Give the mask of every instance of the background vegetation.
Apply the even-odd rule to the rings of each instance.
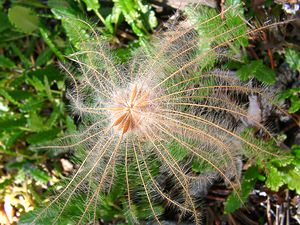
[[[78,30],[88,38],[90,27],[82,21],[89,20],[95,24],[94,29],[112,45],[121,61],[125,61],[134,49],[148,40],[157,29],[163,29],[163,23],[176,9],[168,5],[160,5],[156,1],[150,2],[139,0],[117,0],[109,1],[87,0],[0,0],[0,162],[0,224],[16,223],[19,217],[44,202],[48,201],[53,185],[72,171],[74,166],[69,162],[70,152],[38,151],[35,147],[75,130],[81,120],[69,116],[68,103],[64,96],[66,88],[65,76],[57,64],[68,60],[64,57],[78,48],[79,39],[77,34]],[[300,102],[299,74],[300,70],[299,37],[299,27],[291,23],[282,30],[275,30],[276,34],[266,31],[263,36],[252,40],[243,40],[232,47],[237,52],[242,46],[245,51],[239,62],[234,61],[222,66],[235,71],[241,80],[254,79],[275,86],[280,90],[279,101],[283,102],[290,113],[299,118]],[[296,205],[293,201],[299,202],[300,186],[300,132],[295,123],[279,124],[276,132],[281,134],[283,145],[280,149],[289,156],[284,160],[272,159],[267,162],[252,162],[250,166],[246,166],[240,193],[243,200],[247,200],[254,187],[264,193],[264,204],[271,201],[268,211],[259,215],[261,222],[268,221],[270,212],[278,213],[274,208],[279,207],[287,208],[284,203],[291,205],[291,221],[300,221],[300,216],[296,211]],[[267,20],[278,21],[295,17],[296,12],[284,11],[284,5],[266,1],[256,5],[252,1],[226,0],[227,5],[240,3],[247,19],[257,26]],[[217,201],[211,207],[219,212],[214,214],[216,220],[229,219],[218,215],[234,213],[242,205],[235,194],[231,194],[222,186],[225,197],[213,188],[208,196]],[[104,221],[114,221],[118,216],[122,218],[123,211],[118,208],[117,199],[122,199],[124,186],[116,187],[103,209]],[[196,18],[204,20],[220,11],[220,8],[206,8],[202,18]],[[146,218],[149,211],[143,209],[140,213],[140,218]],[[239,21],[232,16],[234,21],[230,24],[238,25]],[[259,204],[256,199],[252,205]],[[279,196],[276,200],[273,196]],[[205,35],[204,29],[201,33]],[[278,117],[273,119],[279,121]]]

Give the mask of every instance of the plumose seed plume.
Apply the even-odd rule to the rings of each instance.
[[[259,116],[252,114],[249,110],[249,97],[267,99],[271,105],[273,98],[271,92],[257,86],[253,82],[243,83],[231,72],[212,68],[223,63],[229,58],[237,57],[231,48],[247,40],[251,34],[258,33],[263,28],[254,30],[247,27],[236,6],[226,8],[223,14],[224,20],[218,15],[213,15],[207,20],[190,20],[179,22],[152,38],[150,42],[134,52],[128,62],[121,64],[104,41],[100,40],[91,27],[93,34],[89,40],[84,39],[80,45],[80,51],[73,53],[68,57],[71,62],[69,66],[61,65],[70,78],[70,88],[67,95],[71,101],[74,114],[80,116],[82,125],[79,132],[63,138],[66,144],[61,146],[51,146],[60,149],[72,149],[80,155],[81,164],[75,173],[49,204],[38,213],[31,224],[96,224],[99,218],[104,218],[102,207],[112,207],[107,204],[107,196],[123,199],[116,209],[125,212],[119,219],[129,224],[140,224],[144,221],[152,221],[156,224],[161,224],[163,208],[172,210],[180,215],[179,220],[188,220],[201,225],[201,205],[199,201],[209,184],[215,180],[222,179],[236,191],[238,187],[240,175],[239,161],[241,156],[254,157],[274,154],[246,135],[244,124],[250,124],[270,139],[274,138]],[[202,166],[203,170],[195,172],[191,166],[195,163]],[[115,183],[125,188],[116,192]],[[239,24],[229,25],[239,18]],[[141,208],[146,217],[136,209]],[[193,8],[193,12],[199,12],[198,8]]]

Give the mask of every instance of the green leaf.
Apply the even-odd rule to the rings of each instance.
[[[60,109],[58,105],[55,105],[53,110],[51,114],[49,119],[47,120],[46,125],[46,126],[50,128],[54,126],[55,124],[55,123],[59,117],[60,115]]]
[[[52,64],[49,65],[43,68],[31,71],[28,72],[28,76],[31,78],[35,77],[39,79],[42,83],[44,80],[44,76],[47,76],[47,78],[49,82],[50,83],[54,81],[60,81],[64,80],[64,74],[58,68],[58,67]]]
[[[35,133],[31,135],[28,136],[26,140],[27,140],[28,143],[33,144],[38,144],[53,140],[54,139],[56,138],[60,131],[60,129],[58,128],[53,128],[53,129],[46,131]]]
[[[83,15],[79,8],[75,5],[73,1],[65,0],[49,0],[48,5],[51,9],[52,13],[54,14],[57,19],[61,20],[63,26],[66,32],[66,34],[73,45],[77,48],[79,43],[90,38],[88,31],[90,31],[90,27],[84,22]]]
[[[192,171],[200,174],[202,173],[209,172],[213,172],[214,170],[214,169],[210,164],[205,161],[198,159],[193,159],[192,164]]]
[[[294,113],[300,110],[300,100],[299,96],[300,92],[300,88],[292,88],[287,90],[286,90],[279,93],[278,97],[278,101],[281,101],[286,99],[290,99],[291,103],[291,105],[288,111],[290,112],[288,113]]]
[[[8,149],[15,143],[17,139],[21,137],[24,133],[24,131],[17,130],[15,131],[14,131],[10,133],[8,133],[10,134],[6,136],[9,136],[3,141],[6,148]]]
[[[47,183],[51,178],[46,172],[40,169],[36,168],[30,168],[27,170],[34,180],[44,183]]]
[[[0,9],[4,8],[3,7],[4,2],[5,4],[5,0],[0,0]]]
[[[11,178],[10,179],[6,179],[0,183],[0,190],[3,190],[8,186],[13,183],[14,180]]]
[[[49,48],[45,48],[38,56],[36,60],[36,66],[41,66],[47,64],[47,62],[51,59],[52,55],[52,51],[54,51]]]
[[[11,23],[22,32],[27,33],[31,33],[37,29],[39,24],[39,19],[35,12],[29,8],[17,5],[12,7],[11,7],[8,12],[8,17]]]
[[[274,191],[278,191],[280,187],[284,184],[284,180],[282,179],[284,175],[284,174],[277,170],[277,168],[273,166],[269,166],[267,177],[267,179],[265,183],[267,187]]]
[[[0,33],[10,28],[11,28],[11,24],[10,24],[7,16],[5,12],[4,14],[4,12],[0,11]]]
[[[292,152],[295,157],[299,159],[300,159],[300,145],[293,145],[292,148]]]
[[[62,20],[62,24],[70,41],[76,48],[80,48],[79,44],[86,40],[90,39],[91,38],[88,32],[88,30],[90,30],[86,24],[77,18],[63,18]]]
[[[1,95],[6,99],[15,105],[20,106],[21,104],[14,99],[6,90],[2,88],[1,90],[0,88],[0,95]]]
[[[226,214],[234,212],[236,209],[240,208],[242,204],[246,201],[256,182],[260,175],[257,167],[252,166],[245,172],[243,180],[241,184],[241,188],[238,191],[238,193],[232,192],[229,196],[224,204],[224,210]]]
[[[300,73],[300,55],[296,50],[292,49],[289,49],[289,48],[285,50],[285,55],[286,61],[290,67],[291,69],[298,70]]]
[[[23,113],[35,111],[38,111],[42,109],[43,105],[43,101],[42,99],[38,99],[30,97],[24,102],[20,108]]]
[[[44,76],[45,91],[46,91],[47,96],[50,101],[54,101],[53,100],[52,92],[51,91],[49,82],[47,76]]]
[[[86,5],[87,6],[87,10],[89,11],[93,10],[94,11],[98,10],[100,8],[100,4],[99,4],[98,0],[82,0]]]
[[[115,5],[114,6],[112,9],[112,11],[105,19],[105,25],[108,30],[111,34],[114,34],[118,24],[120,23],[121,19],[120,20],[122,12],[120,8]],[[115,26],[112,25],[115,24]]]
[[[0,131],[2,130],[6,130],[6,131],[19,128],[20,127],[25,125],[26,123],[26,122],[25,118],[15,119],[16,118],[12,119],[8,119],[6,118],[2,119],[1,117],[0,122]]]
[[[294,170],[290,170],[288,173],[288,176],[286,178],[286,182],[290,190],[295,190],[297,194],[300,194],[300,166],[296,167]]]
[[[290,113],[295,113],[300,110],[300,100],[298,96],[294,95],[293,94],[290,98],[291,102],[291,105],[288,111]]]
[[[28,57],[23,54],[25,53],[21,52],[23,51],[19,49],[15,43],[12,43],[10,46],[14,54],[18,56],[23,64],[24,64],[25,68],[27,68],[31,67],[32,64]]]
[[[237,70],[237,74],[241,80],[247,80],[253,76],[260,81],[263,82],[270,84],[274,83],[275,81],[275,72],[268,67],[264,65],[262,60],[257,60],[255,61],[251,61],[251,62],[244,65],[239,69]]]
[[[216,52],[214,49],[215,46],[228,46],[228,50],[226,53],[227,57],[234,57],[240,53],[240,47],[246,47],[248,44],[247,27],[243,19],[243,9],[240,5],[227,10],[224,15],[224,20],[220,17],[215,9],[204,6],[199,7],[195,10],[193,6],[187,7],[185,11],[189,19],[195,28],[199,36],[198,45],[198,55],[206,55],[199,61],[199,65],[201,65],[201,69],[208,70],[212,69],[217,59]],[[208,19],[210,19],[208,24],[207,21]],[[209,52],[211,54],[206,54]]]
[[[149,5],[145,5],[139,0],[133,1],[135,0],[113,0],[114,3],[116,8],[121,11],[123,16],[124,16],[125,20],[131,27],[135,34],[140,37],[146,36],[148,35],[148,31],[153,29],[157,24],[157,21],[153,11],[152,11],[150,6]]]
[[[112,13],[110,14],[111,16],[111,22],[115,24],[118,24],[120,22],[120,18],[122,13],[121,9],[118,7],[114,6],[112,9]]]
[[[290,190],[295,190],[299,195],[300,191],[300,162],[298,157],[297,159],[297,154],[292,154],[289,155],[284,157],[285,158],[271,160],[266,166],[266,178],[267,178],[265,183],[267,187],[274,191],[278,191],[281,186],[283,185],[287,185]],[[294,153],[295,149],[298,150],[293,145],[293,153]]]
[[[176,142],[174,141],[170,143],[167,147],[174,158],[179,161],[184,159],[188,154],[188,151],[183,147],[179,144]]]
[[[40,27],[40,30],[39,28],[42,37],[43,37],[44,40],[52,51],[58,58],[59,60],[64,61],[64,56],[58,49],[53,42],[49,36],[45,28]]]
[[[146,15],[146,16],[148,19],[148,24],[150,25],[151,29],[155,28],[158,24],[158,22],[154,11],[152,9],[151,11],[149,10]]]
[[[36,77],[32,77],[34,78],[28,78],[27,80],[37,91],[41,93],[44,92],[45,89],[44,85],[41,80]]]
[[[68,131],[69,132],[71,133],[76,131],[77,128],[75,124],[73,119],[69,116],[67,116],[66,119],[66,124]]]
[[[72,2],[67,0],[48,0],[47,3],[49,7],[50,7],[52,12],[55,16],[57,19],[61,19],[65,17],[72,17],[76,15],[76,13],[81,13],[77,11],[73,6]]]
[[[36,112],[31,112],[27,121],[28,121],[28,127],[31,131],[35,131],[37,132],[42,131],[48,128],[45,126],[43,118],[39,117]]]

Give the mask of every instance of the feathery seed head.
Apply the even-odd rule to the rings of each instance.
[[[243,83],[230,72],[218,70],[207,72],[218,60],[226,58],[226,45],[239,46],[238,40],[244,43],[248,36],[246,24],[241,20],[240,25],[236,26],[236,12],[229,8],[224,11],[226,20],[221,20],[219,15],[214,14],[206,21],[198,21],[190,27],[175,27],[158,38],[149,48],[143,47],[133,54],[131,61],[125,65],[115,65],[115,61],[108,49],[95,34],[95,42],[82,43],[82,50],[68,58],[79,65],[81,76],[78,80],[69,70],[64,67],[74,83],[73,90],[69,92],[75,111],[80,115],[89,115],[89,121],[83,116],[83,132],[69,136],[71,144],[56,147],[85,150],[81,165],[70,181],[54,200],[31,223],[41,222],[45,213],[54,209],[51,224],[57,224],[63,215],[68,216],[69,205],[82,201],[85,208],[73,217],[77,224],[89,223],[92,219],[95,224],[104,201],[111,201],[109,194],[115,183],[120,186],[127,201],[120,204],[123,208],[122,215],[126,212],[128,223],[140,224],[135,207],[148,208],[155,220],[160,224],[158,204],[163,202],[166,207],[175,208],[181,213],[180,217],[191,217],[196,224],[200,224],[199,206],[197,194],[214,179],[221,178],[236,190],[240,174],[239,158],[245,154],[250,157],[255,157],[261,153],[271,153],[262,145],[243,135],[242,121],[251,121],[251,125],[261,130],[271,138],[276,139],[262,123],[259,116],[249,114],[247,96],[257,96],[272,101],[272,94],[250,83]],[[253,105],[254,97],[249,102]],[[198,34],[194,28],[199,28]],[[58,202],[62,203],[56,208]]]
[[[147,127],[151,126],[151,112],[155,112],[156,104],[150,100],[153,99],[155,95],[152,93],[151,88],[142,82],[135,82],[127,87],[112,94],[112,101],[107,104],[108,110],[108,114],[110,118],[112,126],[114,127],[117,132],[121,132],[122,135],[126,133],[133,133],[137,135],[141,135],[142,133],[147,132]]]

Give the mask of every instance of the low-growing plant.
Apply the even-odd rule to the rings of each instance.
[[[59,192],[48,205],[32,212],[22,219],[21,224],[96,224],[98,220],[139,224],[143,221],[155,220],[159,225],[165,209],[171,209],[179,214],[178,222],[185,220],[192,220],[197,224],[201,223],[201,209],[199,199],[206,187],[216,180],[223,179],[237,193],[238,199],[242,201],[243,197],[238,194],[240,171],[237,161],[243,155],[261,160],[271,157],[278,157],[278,153],[267,147],[263,141],[257,141],[250,132],[242,133],[244,124],[250,124],[270,139],[276,142],[276,138],[259,117],[248,109],[251,97],[264,98],[275,108],[279,108],[273,100],[273,93],[265,87],[262,88],[252,82],[242,82],[228,71],[212,69],[228,59],[238,60],[239,48],[246,46],[249,36],[265,28],[248,28],[243,18],[240,6],[228,1],[226,9],[219,15],[214,10],[203,7],[192,7],[187,13],[191,19],[175,25],[155,36],[151,41],[135,51],[127,63],[119,64],[114,54],[89,23],[77,18],[69,18],[64,21],[72,28],[72,21],[79,22],[88,28],[89,39],[78,30],[73,28],[76,33],[78,51],[69,55],[70,65],[61,65],[70,78],[68,94],[74,114],[81,118],[82,124],[77,134],[72,134],[63,138],[58,145],[39,147],[37,149],[70,149],[75,151],[74,163],[80,162],[80,166]],[[263,62],[258,62],[259,68]],[[277,26],[279,23],[267,27]]]

